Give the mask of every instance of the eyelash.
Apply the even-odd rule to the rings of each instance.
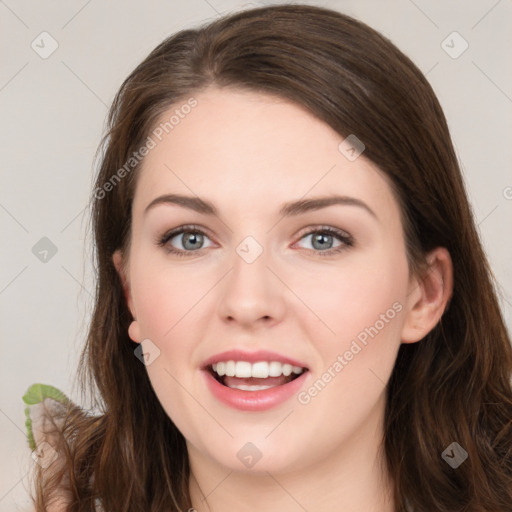
[[[308,250],[323,257],[337,254],[349,247],[354,245],[353,237],[340,230],[329,226],[322,226],[313,229],[303,234],[299,240],[301,240],[307,236],[318,233],[332,235],[338,238],[343,243],[339,247],[332,249],[322,251],[318,251],[313,249]],[[164,248],[168,252],[180,257],[187,257],[193,254],[201,251],[201,249],[193,251],[186,251],[178,250],[167,244],[170,240],[178,235],[185,233],[197,233],[202,235],[208,237],[207,233],[197,226],[193,225],[184,225],[167,232],[156,240],[157,245]]]

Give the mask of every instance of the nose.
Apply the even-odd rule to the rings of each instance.
[[[239,247],[232,260],[232,268],[221,285],[218,307],[218,312],[223,322],[237,323],[246,328],[254,328],[261,324],[269,325],[280,322],[284,316],[286,287],[276,275],[275,270],[269,268],[268,252],[264,249],[261,254],[251,261],[255,254],[248,258]],[[255,251],[254,246],[249,249]]]

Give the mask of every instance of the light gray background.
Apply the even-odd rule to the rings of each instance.
[[[110,1],[91,0],[31,2],[23,0],[0,0],[2,64],[0,71],[1,159],[0,217],[2,233],[0,286],[1,323],[0,386],[0,511],[29,510],[24,487],[30,460],[25,434],[22,396],[32,382],[51,383],[79,400],[72,386],[79,351],[84,339],[92,305],[91,240],[86,234],[87,220],[85,207],[91,190],[95,151],[100,141],[107,109],[123,79],[159,42],[172,33],[215,18],[224,13],[246,7],[272,4],[281,2],[239,2],[235,0],[149,1]],[[445,111],[465,176],[471,201],[490,263],[503,292],[502,305],[509,330],[512,323],[511,227],[512,203],[511,143],[512,139],[512,61],[509,54],[512,43],[512,0],[451,1],[399,0],[343,0],[311,2],[355,16],[385,34],[426,73]],[[467,50],[455,60],[445,52],[440,44],[455,30],[470,44]],[[31,48],[32,40],[42,48],[40,33],[47,30],[60,46],[45,60]],[[50,238],[58,252],[46,262],[39,261],[31,249],[42,237]],[[446,42],[455,53],[463,42],[452,35]]]

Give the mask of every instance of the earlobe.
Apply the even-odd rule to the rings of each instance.
[[[135,342],[140,343],[142,340],[142,338],[139,325],[137,321],[133,320],[129,327],[128,332],[128,334],[131,340]]]
[[[438,247],[428,254],[429,267],[423,276],[415,278],[411,283],[407,304],[407,314],[402,328],[401,339],[403,343],[413,343],[421,340],[437,325],[443,314],[452,295],[453,289],[453,268],[451,258],[447,249],[443,247]]]

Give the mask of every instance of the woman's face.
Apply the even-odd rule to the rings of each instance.
[[[192,463],[217,464],[235,471],[296,471],[380,442],[385,402],[385,388],[395,362],[413,285],[409,279],[399,208],[383,175],[364,155],[356,156],[361,146],[340,145],[344,138],[300,107],[281,99],[256,93],[211,88],[195,96],[195,108],[172,107],[161,119],[166,122],[177,110],[182,113],[169,131],[155,130],[137,184],[132,213],[132,237],[126,273],[128,303],[135,319],[129,330],[132,340],[143,343],[148,374],[162,406],[186,439]],[[215,378],[211,366],[218,361],[217,372],[231,374]],[[326,204],[316,200],[338,197],[346,199]],[[186,232],[168,235],[184,225]]]

